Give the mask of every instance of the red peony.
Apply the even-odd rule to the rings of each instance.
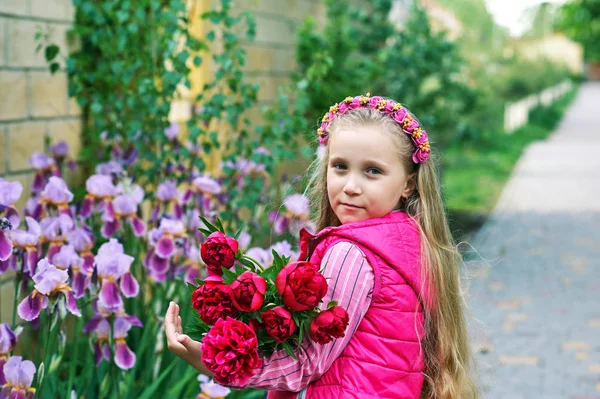
[[[230,284],[231,293],[231,297],[234,305],[238,310],[246,312],[252,312],[258,310],[262,306],[266,289],[266,283],[265,279],[256,274],[249,271],[246,271],[236,278],[237,279]]]
[[[222,385],[244,386],[250,377],[254,374],[254,370],[262,365],[257,353],[258,347],[258,341],[255,332],[247,325],[240,321],[228,317],[224,319],[219,319],[202,340],[202,362],[208,369],[214,373],[214,380]]]
[[[344,309],[339,306],[334,306],[329,309],[322,311],[311,321],[310,328],[311,336],[314,341],[320,344],[326,344],[332,341],[333,338],[340,338],[345,336],[345,331],[349,322],[349,316],[345,309]]]
[[[284,267],[278,274],[275,281],[276,288],[281,296],[284,303],[288,308],[294,311],[304,311],[314,309],[325,295],[327,292],[327,283],[323,275],[318,272],[318,266],[305,261],[293,262]]]
[[[234,265],[236,253],[238,252],[238,243],[234,238],[227,236],[220,232],[214,232],[208,236],[206,241],[201,246],[201,257],[207,266],[208,272],[213,275],[221,276],[223,273],[221,267],[230,268]]]
[[[281,306],[279,306],[261,313],[262,324],[269,336],[275,338],[277,343],[282,343],[293,334],[296,328],[296,325],[290,312]]]
[[[192,306],[198,313],[200,317],[206,324],[213,325],[219,320],[236,314],[236,310],[231,299],[230,287],[222,283],[222,278],[214,276],[210,276],[205,279],[205,283],[197,288],[192,295]]]

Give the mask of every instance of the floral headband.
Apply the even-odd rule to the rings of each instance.
[[[323,117],[321,126],[317,131],[321,145],[326,145],[329,135],[328,128],[338,115],[342,115],[349,110],[361,107],[369,107],[391,116],[393,120],[400,124],[404,132],[411,137],[412,141],[416,148],[412,155],[413,162],[417,164],[426,162],[429,156],[431,150],[426,131],[421,128],[418,121],[414,119],[402,105],[391,100],[386,100],[379,96],[371,96],[368,92],[366,96],[347,97],[341,102],[332,106],[327,114]]]

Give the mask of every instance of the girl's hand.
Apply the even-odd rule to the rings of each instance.
[[[212,377],[213,373],[206,369],[201,360],[202,355],[200,342],[192,340],[189,336],[183,334],[182,325],[182,320],[179,314],[179,306],[173,302],[170,302],[165,318],[164,325],[168,348],[175,354],[181,358],[202,373]]]

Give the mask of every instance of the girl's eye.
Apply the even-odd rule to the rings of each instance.
[[[345,170],[346,168],[347,167],[343,164],[341,163],[337,163],[333,165],[333,168],[339,170]]]
[[[382,174],[381,170],[377,168],[372,167],[372,168],[367,169],[367,173],[370,174]]]

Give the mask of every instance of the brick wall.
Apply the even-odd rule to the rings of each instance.
[[[49,72],[42,51],[36,53],[35,32],[49,33],[51,41],[59,45],[64,52],[68,48],[67,31],[72,24],[73,12],[72,0],[0,0],[0,149],[0,176],[6,179],[22,181],[25,191],[20,202],[16,206],[21,206],[28,195],[28,189],[31,184],[33,174],[28,163],[29,156],[34,151],[43,151],[47,143],[52,144],[61,140],[67,141],[71,148],[71,155],[75,156],[79,150],[81,125],[79,116],[80,112],[75,101],[68,98],[67,91],[67,77],[63,69],[51,76]]]
[[[28,195],[33,176],[28,162],[30,154],[34,151],[44,151],[46,145],[65,140],[70,144],[72,157],[76,155],[80,147],[79,137],[81,125],[79,116],[80,112],[75,102],[69,99],[67,93],[67,77],[63,69],[51,76],[44,60],[43,52],[36,53],[35,33],[39,30],[50,35],[50,40],[59,45],[63,50],[67,48],[67,31],[71,25],[73,18],[72,0],[0,0],[0,176],[6,179],[21,181],[25,189],[20,201],[15,205],[21,210]],[[12,317],[13,284],[0,285],[0,322],[9,322]]]

